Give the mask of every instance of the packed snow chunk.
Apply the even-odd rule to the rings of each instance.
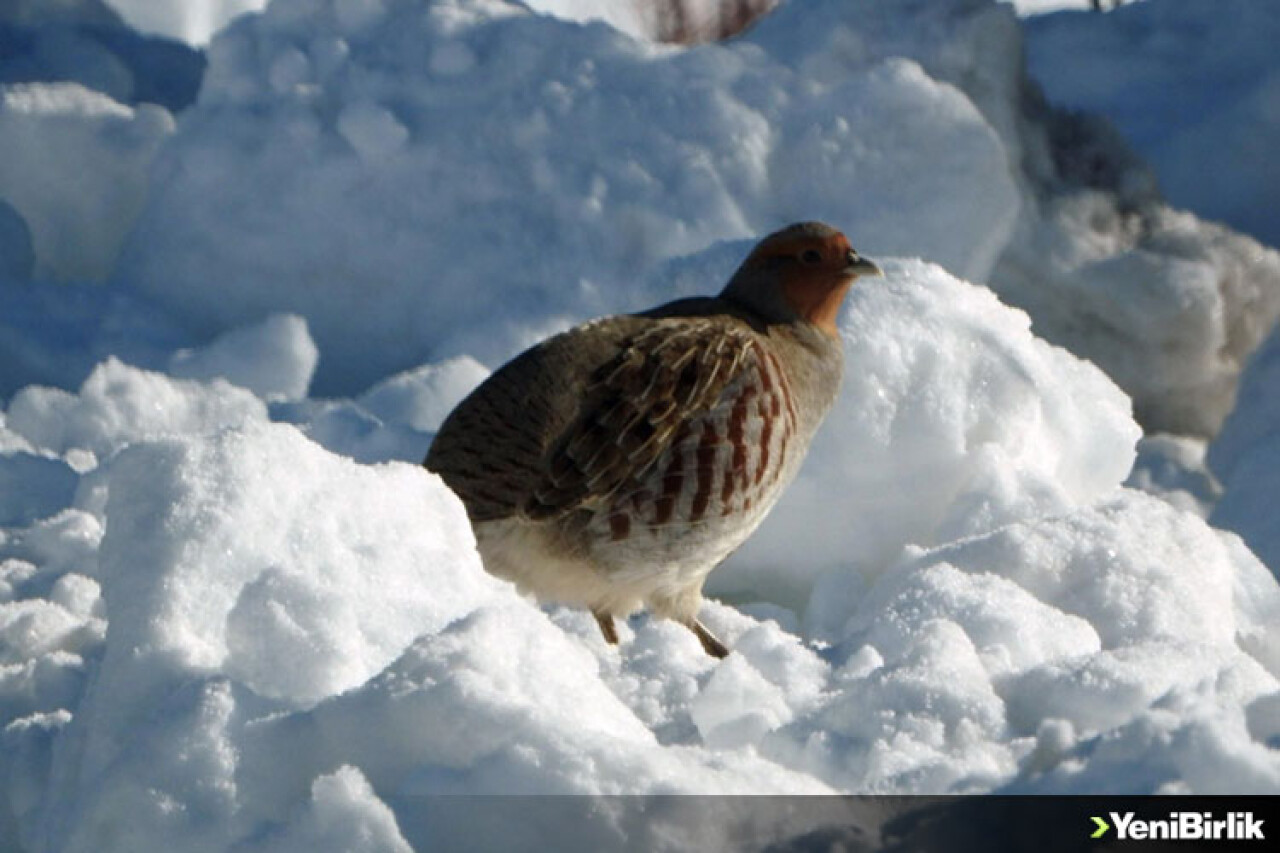
[[[91,576],[96,574],[96,549],[101,537],[101,526],[92,517],[72,509],[24,528],[9,528],[0,534],[0,731],[10,726],[15,720],[77,706],[90,671],[85,660],[99,654],[106,630],[99,583]],[[0,803],[5,802],[4,785],[18,783],[8,778],[0,780]]]
[[[142,701],[145,683],[162,678],[165,670],[225,673],[263,695],[305,705],[361,683],[396,657],[417,634],[436,630],[478,605],[502,586],[482,571],[460,503],[437,479],[419,467],[399,464],[367,468],[331,455],[288,426],[255,423],[208,438],[177,438],[130,448],[111,462],[106,537],[102,546],[102,580],[113,635],[102,675],[104,689],[134,690]]]
[[[1037,666],[1096,652],[1102,647],[1097,633],[1086,620],[1047,605],[1016,583],[995,573],[999,567],[991,566],[991,571],[969,573],[916,549],[912,557],[925,564],[921,569],[896,569],[883,583],[876,585],[849,622],[828,633],[832,638],[857,637],[858,643],[867,643],[885,657],[896,659],[912,646],[918,625],[935,619],[950,620],[963,627],[973,644],[989,679],[1019,674]]]
[[[358,768],[345,764],[330,774],[317,778],[311,787],[311,799],[305,811],[294,820],[280,837],[272,838],[262,844],[244,848],[255,853],[413,853],[413,848],[401,837],[393,812],[379,798]]]
[[[5,139],[5,156],[0,159],[0,195],[17,210],[29,227],[35,254],[34,272],[37,277],[64,280],[103,280],[111,273],[121,246],[143,207],[148,190],[148,171],[153,155],[175,127],[168,111],[152,104],[130,108],[72,82],[0,87],[0,138]]]
[[[967,97],[998,136],[1013,182],[1018,182],[1034,143],[1024,115],[1026,88],[1020,24],[1010,8],[993,0],[940,0],[928,3],[867,2],[854,7],[840,0],[810,0],[804,3],[783,3],[742,36],[763,48],[770,56],[812,80],[843,79],[887,60],[910,60],[945,89],[953,87]],[[921,157],[952,156],[924,139]],[[972,209],[983,216],[999,215],[996,209],[979,204]],[[940,186],[952,179],[929,169],[931,180]],[[898,143],[914,149],[918,143],[913,137],[898,137]],[[937,106],[954,113],[959,104],[954,100]],[[901,253],[933,259],[927,252],[913,251]],[[988,186],[993,193],[1003,193],[1003,186]],[[891,128],[876,128],[876,132],[895,133]],[[1010,224],[1000,215],[999,224],[1006,227]],[[933,198],[933,203],[956,201]],[[974,277],[985,281],[986,271]]]
[[[33,386],[16,393],[6,413],[7,426],[39,449],[59,454],[75,449],[89,451],[101,459],[130,444],[164,436],[209,433],[226,426],[266,420],[266,405],[251,393],[219,379],[209,383],[172,379],[164,375],[134,368],[111,357],[97,367],[75,394],[52,388]]]
[[[104,532],[102,521],[89,512],[78,508],[72,508],[36,522],[25,528],[7,531],[5,536],[0,540],[5,558],[12,558],[36,567],[39,580],[39,594],[47,597],[50,582],[65,574],[73,573],[97,577],[98,551]]]
[[[1088,621],[1098,633],[1104,649],[1162,640],[1202,644],[1208,647],[1253,646],[1259,639],[1268,644],[1280,635],[1280,627],[1255,616],[1280,606],[1280,590],[1265,574],[1265,568],[1250,554],[1194,516],[1144,494],[1127,490],[1106,501],[1060,518],[1017,523],[980,539],[951,544],[931,553],[933,559],[945,559],[962,568],[996,570],[1034,595],[1037,599]],[[1267,652],[1261,661],[1280,675],[1280,661]],[[1245,588],[1262,597],[1251,603],[1242,599]]]
[[[1238,532],[1265,563],[1280,577],[1280,525],[1274,505],[1277,483],[1280,479],[1280,329],[1279,325],[1255,354],[1242,379],[1235,407],[1209,451],[1208,463],[1224,484],[1224,491],[1211,516],[1211,523]]]
[[[248,389],[264,400],[297,400],[305,397],[319,357],[319,352],[308,331],[306,321],[295,315],[271,315],[261,322],[229,331],[202,348],[179,350],[170,359],[168,372],[177,378],[207,380],[220,377],[236,385]]]
[[[138,729],[111,729],[111,718],[93,705],[105,699],[102,685],[94,683],[76,716],[77,725],[54,752],[42,811],[75,816],[48,826],[45,847],[77,853],[152,850],[229,850],[237,832],[245,831],[237,813],[236,753],[237,703],[233,686],[225,680],[190,680],[174,684],[171,692],[138,709],[129,708]]]
[[[1015,520],[1060,512],[1093,501],[1117,488],[1131,468],[1140,431],[1130,415],[1129,400],[1095,367],[1034,337],[1026,314],[1002,305],[990,291],[955,279],[940,268],[917,261],[884,261],[886,278],[862,280],[852,290],[840,326],[846,357],[844,385],[799,477],[753,539],[710,582],[713,591],[753,591],[775,600],[804,602],[815,578],[829,567],[852,564],[871,575],[883,570],[907,544],[932,545],[988,531]]]
[[[368,684],[304,713],[267,721],[252,732],[245,773],[279,777],[284,756],[294,756],[287,779],[262,785],[291,796],[286,785],[303,783],[313,764],[317,770],[333,762],[358,764],[379,790],[399,790],[418,774],[417,786],[444,785],[443,793],[467,792],[463,777],[471,774],[470,789],[490,793],[580,793],[630,790],[611,774],[612,759],[655,745],[651,735],[599,680],[593,656],[558,630],[536,608],[512,594],[441,629],[436,626]],[[458,775],[431,773],[432,768],[450,768]]]
[[[787,698],[780,688],[763,677],[742,656],[732,656],[716,669],[707,684],[697,696],[691,709],[692,717],[707,745],[716,748],[735,748],[756,743],[761,736],[790,721],[792,714]]]
[[[806,78],[745,40],[684,50],[639,43],[601,24],[574,25],[507,2],[343,3],[336,0],[277,0],[261,15],[236,21],[214,41],[202,96],[158,158],[149,206],[123,255],[118,273],[208,335],[275,310],[304,315],[325,356],[316,375],[319,392],[349,394],[395,371],[465,353],[492,367],[544,335],[593,316],[645,308],[676,296],[672,283],[649,277],[661,263],[728,239],[757,238],[793,220],[827,217],[871,256],[893,250],[939,260],[968,275],[984,276],[1012,227],[1019,203],[1002,141],[957,88],[931,80],[914,61],[872,64],[837,76]],[[717,292],[724,280],[700,281],[701,293]]]
[[[1119,728],[1082,741],[1062,751],[1044,772],[1027,773],[1003,790],[1010,793],[1097,795],[1145,793],[1217,795],[1274,794],[1280,784],[1280,758],[1274,745],[1252,731],[1252,711],[1279,695],[1274,693],[1251,702],[1221,688],[1238,676],[1228,668],[1217,683],[1207,682],[1188,688],[1175,688],[1156,702],[1150,712]]]

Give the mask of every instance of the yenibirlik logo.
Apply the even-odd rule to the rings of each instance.
[[[1116,839],[1124,840],[1265,840],[1262,819],[1253,817],[1252,812],[1231,812],[1223,819],[1215,819],[1212,812],[1171,812],[1168,819],[1150,820],[1136,818],[1134,812],[1108,812],[1114,826]],[[1096,827],[1090,838],[1098,839],[1106,836],[1112,825],[1102,818],[1095,815],[1092,819]]]

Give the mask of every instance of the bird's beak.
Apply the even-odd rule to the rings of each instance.
[[[875,263],[851,250],[848,255],[847,263],[843,272],[856,276],[870,276],[883,277],[883,272]]]

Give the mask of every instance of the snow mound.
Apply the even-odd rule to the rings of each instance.
[[[1001,141],[964,96],[907,61],[885,61],[836,79],[797,75],[748,41],[678,50],[636,42],[601,24],[581,25],[528,13],[527,8],[501,2],[360,4],[280,0],[260,15],[237,20],[214,41],[202,96],[158,158],[150,200],[117,272],[206,335],[280,310],[303,315],[325,356],[316,379],[319,391],[351,393],[397,369],[465,353],[491,365],[569,322],[648,306],[672,297],[670,287],[645,287],[656,265],[726,239],[756,237],[794,219],[819,217],[841,224],[867,255],[901,252],[933,259],[975,279],[985,276],[1013,223],[1018,204]],[[717,292],[719,280],[701,283],[702,292]]]
[[[886,261],[886,279],[862,280],[853,290],[840,325],[847,365],[841,395],[811,450],[810,461],[760,531],[711,582],[713,590],[740,595],[753,591],[775,599],[806,598],[814,579],[826,569],[851,562],[873,576],[883,570],[907,544],[931,545],[986,532],[1027,516],[1060,513],[1113,492],[1131,468],[1140,431],[1131,418],[1129,401],[1097,368],[1032,336],[1028,316],[1001,304],[990,291],[955,279],[941,268],[919,262]]]

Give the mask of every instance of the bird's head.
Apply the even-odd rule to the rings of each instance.
[[[723,290],[721,297],[746,307],[769,322],[807,321],[832,337],[837,336],[836,319],[846,293],[859,276],[883,274],[875,264],[859,255],[841,231],[819,222],[804,222],[791,225],[766,237],[754,248]]]

